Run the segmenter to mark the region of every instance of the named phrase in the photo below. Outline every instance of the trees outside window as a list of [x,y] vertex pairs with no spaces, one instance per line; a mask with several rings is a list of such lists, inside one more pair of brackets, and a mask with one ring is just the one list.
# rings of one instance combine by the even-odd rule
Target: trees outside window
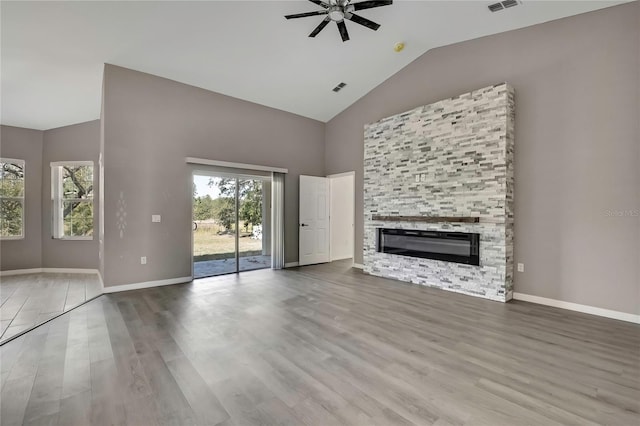
[[71,162],[67,163],[52,163],[53,221],[53,237],[63,239],[93,239],[93,197],[94,193],[93,172],[93,162]]
[[25,162],[22,160],[0,158],[0,239],[18,239],[24,237],[25,172]]
[[[262,181],[255,179],[246,180],[238,179],[238,191],[240,208],[238,213],[239,219],[243,224],[246,232],[248,229],[249,225],[261,225],[262,221]],[[235,192],[236,178],[216,178],[209,181],[210,186],[217,185],[219,191],[222,196],[235,202]],[[236,218],[227,217],[234,214],[234,209],[219,209],[214,216],[219,220],[224,219],[231,224]],[[228,229],[230,227],[224,226]]]

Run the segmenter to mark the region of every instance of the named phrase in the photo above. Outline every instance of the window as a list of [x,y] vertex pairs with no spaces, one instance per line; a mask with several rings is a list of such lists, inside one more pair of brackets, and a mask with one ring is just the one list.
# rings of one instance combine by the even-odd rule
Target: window
[[93,197],[94,193],[93,176],[93,162],[60,162],[51,164],[52,168],[53,231],[53,237],[60,239],[93,239]]
[[19,239],[24,237],[24,205],[25,183],[25,161],[5,158],[0,158],[0,239]]

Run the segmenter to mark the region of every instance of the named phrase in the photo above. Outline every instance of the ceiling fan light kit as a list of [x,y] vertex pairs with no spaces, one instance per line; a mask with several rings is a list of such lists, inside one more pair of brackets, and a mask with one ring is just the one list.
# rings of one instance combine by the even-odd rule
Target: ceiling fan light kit
[[324,9],[322,10],[302,13],[284,16],[287,19],[293,19],[314,16],[327,15],[320,23],[309,35],[309,37],[314,37],[318,34],[332,21],[336,23],[343,42],[347,41],[350,39],[345,20],[351,21],[376,31],[380,25],[354,13],[356,11],[390,5],[394,2],[391,0],[370,0],[353,3],[351,0],[308,0]]

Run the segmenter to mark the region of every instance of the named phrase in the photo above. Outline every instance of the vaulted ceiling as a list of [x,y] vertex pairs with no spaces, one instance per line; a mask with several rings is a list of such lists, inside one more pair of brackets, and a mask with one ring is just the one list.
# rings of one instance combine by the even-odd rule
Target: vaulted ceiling
[[[496,1],[395,1],[393,5],[357,12],[362,16],[382,25],[376,32],[352,22],[346,22],[352,40],[343,43],[333,22],[315,38],[306,37],[322,20],[320,16],[285,21],[284,15],[320,9],[310,1],[235,1],[77,1],[61,2],[1,1],[1,124],[40,129],[48,129],[99,118],[103,63],[109,63],[149,73],[326,122],[429,49],[607,7],[625,1],[544,1],[526,0],[515,7],[492,13],[486,7]],[[396,42],[404,42],[407,47],[397,54],[393,49]],[[331,91],[340,81],[348,85],[338,93]]]

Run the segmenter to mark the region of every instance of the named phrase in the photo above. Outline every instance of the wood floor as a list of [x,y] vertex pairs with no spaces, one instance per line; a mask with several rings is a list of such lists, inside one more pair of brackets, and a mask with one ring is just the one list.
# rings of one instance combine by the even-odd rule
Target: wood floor
[[522,302],[504,304],[368,276],[341,263],[281,271],[261,270],[166,287],[104,295],[1,347],[1,423],[6,426],[17,424],[241,425],[264,424],[321,425],[353,424],[366,425],[521,425],[588,424],[635,425],[640,423],[640,326]]
[[16,335],[75,307],[96,296],[101,293],[101,286],[98,276],[94,274],[42,273],[0,277],[0,343]]

